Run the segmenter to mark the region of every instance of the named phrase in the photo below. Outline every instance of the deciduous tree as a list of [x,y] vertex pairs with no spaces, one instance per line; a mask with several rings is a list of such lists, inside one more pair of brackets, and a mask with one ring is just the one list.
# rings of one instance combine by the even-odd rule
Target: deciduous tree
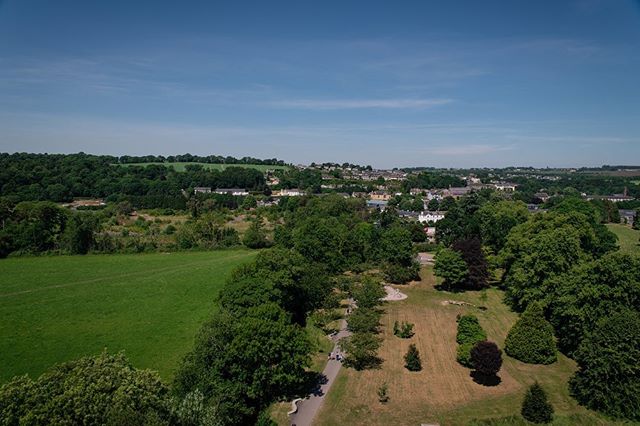
[[583,340],[575,354],[578,369],[570,381],[570,388],[573,395],[581,404],[614,417],[640,420],[640,347],[640,315],[637,311],[625,310],[600,320],[595,329]]
[[460,287],[468,277],[468,270],[467,265],[460,253],[454,250],[446,248],[439,250],[435,257],[434,274],[443,279],[446,287],[451,289]]
[[498,373],[502,365],[502,352],[494,342],[486,341],[481,341],[476,344],[471,351],[471,358],[474,369],[479,373],[485,376],[493,376]]

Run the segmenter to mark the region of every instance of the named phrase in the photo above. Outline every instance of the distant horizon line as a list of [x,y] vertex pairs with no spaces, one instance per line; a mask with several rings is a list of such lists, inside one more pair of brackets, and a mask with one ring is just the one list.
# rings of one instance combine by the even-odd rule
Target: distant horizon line
[[[141,154],[117,154],[95,153],[82,151],[72,152],[47,152],[13,151],[2,151],[0,155],[26,154],[43,155],[73,155],[82,154],[96,156],[105,156],[121,158],[127,156],[133,157],[156,156],[163,157],[191,155],[199,157],[215,156],[226,157],[232,157],[239,160],[246,157],[253,158],[263,161],[268,160],[274,160],[283,161],[286,165],[297,166],[309,166],[312,164],[320,165],[329,163],[341,165],[347,163],[363,167],[369,166],[369,164],[359,164],[348,160],[344,161],[313,161],[309,163],[290,161],[276,157],[257,157],[253,155],[242,155],[242,156],[227,154],[215,153],[203,154],[190,153],[162,154],[151,153]],[[413,169],[434,169],[457,170],[496,169],[543,169],[560,170],[583,169],[601,169],[606,168],[627,169],[640,169],[640,164],[636,165],[614,164],[596,165],[536,166],[531,165],[487,166],[460,167],[456,166],[431,166],[427,165],[413,166],[397,166],[382,168],[371,166],[374,170]]]

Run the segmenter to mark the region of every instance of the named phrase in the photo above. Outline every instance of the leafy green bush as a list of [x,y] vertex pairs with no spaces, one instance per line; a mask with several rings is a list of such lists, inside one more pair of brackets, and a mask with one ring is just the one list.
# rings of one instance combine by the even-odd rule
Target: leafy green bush
[[510,356],[523,362],[533,364],[550,364],[556,361],[557,357],[557,352],[551,324],[545,319],[542,308],[538,303],[531,303],[511,329],[508,334],[505,343],[505,352]]
[[409,266],[405,266],[397,264],[391,263],[387,263],[383,269],[386,279],[390,282],[400,284],[419,279],[419,266],[417,263],[413,263]]
[[458,326],[456,340],[458,344],[471,343],[476,343],[480,341],[486,340],[487,336],[485,332],[480,325],[477,318],[473,315],[463,315],[458,320]]
[[477,342],[486,340],[487,336],[485,332],[480,325],[477,318],[473,315],[465,315],[458,318],[458,327],[456,339],[458,345],[456,359],[462,365],[469,368],[473,368],[473,364],[471,360],[471,351]]
[[266,234],[263,228],[262,219],[259,217],[252,222],[250,226],[245,233],[242,242],[244,245],[250,248],[257,249],[267,247],[269,243],[266,237]]
[[164,229],[164,234],[167,235],[172,235],[176,232],[176,228],[174,225],[170,224]]
[[394,321],[394,335],[395,335],[401,338],[411,338],[414,334],[414,330],[413,332],[414,325],[413,323],[405,322],[398,323],[398,321]]
[[468,342],[461,344],[457,347],[457,362],[464,366],[468,368],[474,368],[471,359],[471,352],[476,342]]
[[383,403],[383,404],[388,402],[390,398],[389,399],[388,390],[388,386],[386,382],[385,382],[378,388],[377,393],[379,402]]

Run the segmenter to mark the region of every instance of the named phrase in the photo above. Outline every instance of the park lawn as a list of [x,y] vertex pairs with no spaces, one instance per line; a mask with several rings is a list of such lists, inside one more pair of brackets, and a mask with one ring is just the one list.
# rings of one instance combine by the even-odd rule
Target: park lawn
[[[409,296],[406,300],[386,303],[381,335],[384,339],[379,355],[383,360],[382,369],[361,371],[343,368],[328,395],[316,421],[316,425],[414,425],[424,423],[438,423],[442,425],[464,425],[475,419],[499,418],[519,415],[522,399],[528,385],[538,380],[548,393],[561,422],[572,416],[583,424],[610,424],[600,416],[580,406],[570,397],[567,382],[576,367],[573,361],[562,355],[556,363],[546,366],[524,364],[505,355],[502,369],[499,374],[502,383],[493,387],[486,387],[475,383],[470,376],[470,370],[456,363],[456,315],[469,312],[477,315],[489,338],[503,347],[506,335],[518,317],[503,302],[503,292],[493,288],[485,292],[450,293],[436,290],[431,267],[422,269],[422,282],[397,287]],[[411,373],[405,369],[403,357],[410,343],[415,343],[422,357],[423,371]],[[393,335],[393,324],[395,320],[414,322],[416,335],[410,339],[401,339]],[[380,404],[376,391],[385,381],[388,385],[390,400],[387,404]],[[443,304],[445,300],[463,301],[486,307],[484,311],[474,307]]]
[[98,353],[105,348],[110,352],[124,351],[135,367],[157,370],[166,381],[171,380],[180,359],[192,346],[195,334],[203,322],[217,307],[215,300],[219,290],[234,268],[254,257],[257,252],[245,250],[168,253],[122,255],[103,255],[8,258],[0,261],[0,384],[13,376],[26,373],[35,377],[54,364]]
[[271,165],[251,164],[215,164],[191,162],[166,162],[162,163],[158,162],[152,162],[148,163],[139,163],[115,164],[113,165],[126,167],[131,166],[140,166],[145,167],[151,165],[161,165],[174,168],[176,171],[180,172],[185,171],[185,167],[188,165],[200,165],[209,170],[219,170],[221,171],[229,167],[253,168],[263,172],[269,170],[287,170],[291,168],[288,166]]
[[621,224],[606,224],[607,228],[618,236],[618,242],[620,247],[620,251],[627,253],[633,253],[640,254],[640,231],[632,229],[630,226]]

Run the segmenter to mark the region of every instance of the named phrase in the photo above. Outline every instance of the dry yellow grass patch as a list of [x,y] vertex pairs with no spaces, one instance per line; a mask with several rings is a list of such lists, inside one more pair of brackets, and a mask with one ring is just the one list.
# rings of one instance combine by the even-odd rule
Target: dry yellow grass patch
[[[495,341],[502,349],[506,335],[518,316],[502,302],[503,292],[494,289],[488,290],[485,298],[479,291],[456,294],[434,290],[435,281],[430,267],[422,270],[422,282],[398,287],[409,296],[406,300],[386,303],[381,335],[384,339],[379,355],[384,361],[379,370],[356,371],[352,369],[343,369],[328,395],[316,421],[317,425],[418,425],[422,423],[439,423],[443,425],[467,424],[471,419],[515,415],[519,414],[521,399],[527,387],[537,379],[547,390],[557,413],[595,416],[576,404],[568,393],[567,382],[575,368],[574,362],[561,355],[559,361],[549,366],[528,365],[503,355],[504,363],[499,375],[501,383],[490,388],[473,382],[469,370],[456,362],[456,315],[470,312],[477,315],[490,340]],[[404,356],[410,343],[416,344],[422,359],[423,371],[410,372],[404,368]],[[393,335],[393,321],[407,321],[415,324],[415,336],[410,339],[402,339]],[[376,391],[386,381],[390,398],[388,404],[380,404]],[[464,301],[479,306],[487,306],[485,311],[476,307],[442,304],[446,300]]]

